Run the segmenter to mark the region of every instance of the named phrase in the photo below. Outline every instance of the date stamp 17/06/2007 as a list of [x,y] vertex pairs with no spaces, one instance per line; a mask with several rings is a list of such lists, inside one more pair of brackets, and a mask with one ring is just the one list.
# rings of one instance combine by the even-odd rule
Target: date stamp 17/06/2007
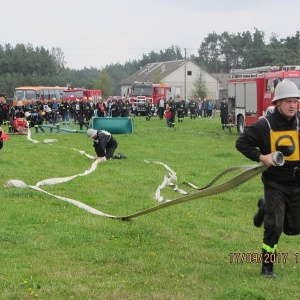
[[229,258],[229,263],[263,263],[261,262],[268,263],[282,263],[284,264],[291,260],[295,262],[295,263],[299,263],[299,253],[296,252],[292,254],[286,253],[288,252],[265,253],[266,254],[251,252],[234,252],[228,254]]

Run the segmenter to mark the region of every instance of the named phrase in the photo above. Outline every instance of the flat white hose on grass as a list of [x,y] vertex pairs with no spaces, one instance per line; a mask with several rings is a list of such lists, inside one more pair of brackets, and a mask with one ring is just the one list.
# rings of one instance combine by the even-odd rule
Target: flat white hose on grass
[[[152,163],[161,165],[169,172],[164,177],[163,181],[156,190],[154,198],[159,204],[151,208],[140,211],[129,215],[119,216],[110,215],[95,209],[79,201],[73,199],[52,194],[41,189],[40,186],[47,185],[52,185],[67,182],[79,176],[87,176],[96,170],[98,164],[106,159],[97,159],[92,164],[90,168],[82,173],[71,176],[59,178],[51,178],[40,181],[35,185],[28,185],[23,181],[14,179],[6,181],[4,185],[6,187],[29,188],[41,192],[58,199],[70,203],[95,215],[110,218],[122,220],[126,220],[150,213],[163,208],[188,201],[205,197],[227,191],[249,180],[263,171],[267,168],[263,164],[243,166],[239,166],[227,169],[214,178],[209,184],[202,188],[199,188],[192,184],[187,182],[183,182],[193,188],[198,190],[197,192],[189,194],[185,191],[179,188],[175,183],[177,180],[177,175],[170,167],[163,163],[158,161],[152,161],[144,160],[145,163]],[[161,190],[170,185],[174,190],[185,196],[183,196],[173,200],[165,200],[161,194]],[[213,186],[223,175],[234,170],[244,170],[244,172],[225,182],[215,186]],[[31,138],[31,133],[29,127],[28,129],[27,139],[35,144],[40,142],[32,139]],[[93,160],[94,156],[88,154],[84,151],[79,150],[73,148],[73,149]],[[52,143],[58,140],[44,140],[44,143]]]

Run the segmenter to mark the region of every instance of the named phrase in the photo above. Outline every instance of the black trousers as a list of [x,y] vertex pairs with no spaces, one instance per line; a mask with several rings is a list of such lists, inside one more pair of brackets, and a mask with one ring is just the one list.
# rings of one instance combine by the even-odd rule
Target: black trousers
[[284,183],[267,178],[263,176],[262,179],[264,185],[265,201],[264,233],[263,240],[263,249],[274,254],[281,234],[283,232],[287,235],[295,235],[300,234],[300,180],[291,180],[286,183]]
[[163,119],[164,116],[164,112],[165,108],[163,107],[159,107],[158,110],[158,114],[160,119]]
[[105,154],[106,159],[108,159],[112,158],[115,151],[117,147],[117,141],[114,139],[108,142],[110,143],[107,144],[106,151],[106,156]]
[[179,120],[183,120],[184,116],[184,114],[183,110],[177,110],[178,121]]
[[221,112],[220,116],[221,118],[221,124],[223,125],[228,123],[228,117],[227,113]]

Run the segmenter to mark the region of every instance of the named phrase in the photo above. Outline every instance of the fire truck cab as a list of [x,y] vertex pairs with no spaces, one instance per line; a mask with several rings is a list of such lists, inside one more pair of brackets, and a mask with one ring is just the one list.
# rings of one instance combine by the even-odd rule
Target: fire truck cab
[[237,130],[239,133],[243,133],[246,127],[250,125],[266,114],[271,112],[274,107],[272,103],[276,86],[279,82],[286,78],[294,82],[300,90],[300,66],[285,66],[280,69],[278,66],[267,66],[266,67],[262,67],[247,69],[236,69],[230,71],[230,77],[227,83],[228,87],[228,127],[237,125]]
[[144,82],[136,81],[134,82],[133,82],[129,92],[129,96],[131,105],[135,107],[136,109],[137,114],[144,114],[145,112],[145,102],[149,99],[152,105],[152,109],[154,110],[160,98],[165,98],[163,99],[167,100],[167,95],[170,88],[162,84],[155,84],[151,82]]

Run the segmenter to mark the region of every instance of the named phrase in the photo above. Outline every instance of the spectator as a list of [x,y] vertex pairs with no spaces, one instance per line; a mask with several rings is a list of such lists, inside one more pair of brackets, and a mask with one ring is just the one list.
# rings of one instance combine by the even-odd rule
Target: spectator
[[164,114],[166,107],[166,102],[164,98],[160,98],[157,104],[158,114],[160,120],[162,120],[164,116]]
[[223,98],[220,106],[220,113],[222,128],[224,130],[226,125],[228,122],[228,103],[226,98]]

